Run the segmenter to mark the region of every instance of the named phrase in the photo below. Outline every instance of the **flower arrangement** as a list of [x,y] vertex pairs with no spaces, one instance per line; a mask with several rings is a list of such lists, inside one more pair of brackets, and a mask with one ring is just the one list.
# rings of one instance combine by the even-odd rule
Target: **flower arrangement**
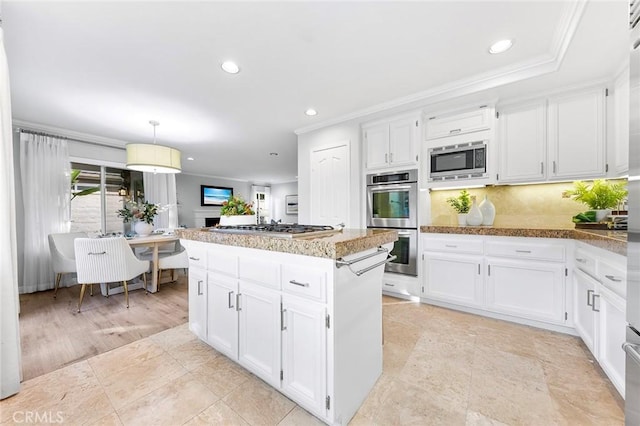
[[471,198],[469,193],[465,189],[460,192],[460,195],[457,197],[451,197],[446,199],[447,203],[449,203],[454,210],[459,214],[465,214],[469,212],[471,205]]
[[253,203],[246,203],[241,197],[237,196],[231,196],[228,200],[224,201],[221,208],[221,215],[229,216],[240,215],[254,215],[255,213],[253,209]]
[[150,203],[146,201],[142,202],[127,201],[124,206],[123,209],[117,210],[117,215],[122,218],[124,223],[126,223],[134,220],[134,219],[142,221],[149,224],[153,224],[153,221],[158,212],[159,205]]

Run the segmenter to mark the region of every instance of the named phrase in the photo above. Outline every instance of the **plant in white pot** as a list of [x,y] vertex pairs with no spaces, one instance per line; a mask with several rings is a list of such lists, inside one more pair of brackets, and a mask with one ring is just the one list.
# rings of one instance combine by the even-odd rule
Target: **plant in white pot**
[[607,215],[610,214],[611,210],[618,207],[621,202],[627,197],[628,193],[625,182],[611,182],[604,179],[597,179],[590,184],[580,181],[574,182],[574,189],[565,193],[570,196],[576,201],[586,204],[590,210],[595,212],[595,222],[603,221]]
[[471,199],[470,195],[466,189],[465,189],[460,192],[459,197],[450,197],[446,200],[451,206],[458,214],[458,222],[459,226],[465,226],[466,224],[467,215],[471,207]]
[[148,201],[141,202],[127,201],[124,205],[123,209],[117,210],[117,216],[123,218],[123,223],[133,222],[133,230],[140,236],[149,236],[153,231],[153,221],[158,212],[159,205],[147,202]]
[[256,224],[256,217],[253,208],[253,203],[246,203],[240,196],[231,196],[229,199],[223,202],[221,209],[220,225],[224,226],[245,225]]

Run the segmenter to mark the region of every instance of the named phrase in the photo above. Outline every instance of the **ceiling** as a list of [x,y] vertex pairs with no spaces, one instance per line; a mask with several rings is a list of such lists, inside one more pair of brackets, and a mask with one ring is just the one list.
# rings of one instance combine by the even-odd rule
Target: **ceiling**
[[[116,144],[152,142],[153,130],[148,120],[158,120],[157,141],[181,150],[184,173],[239,179],[257,183],[294,182],[297,174],[297,129],[303,131],[411,102],[424,104],[489,88],[500,96],[514,96],[554,85],[558,87],[614,76],[628,53],[626,24],[628,4],[625,0],[588,2],[548,1],[305,2],[21,2],[4,0],[1,11],[10,73],[13,118],[36,128],[53,128],[111,139]],[[498,56],[487,53],[490,43],[505,38],[513,38],[514,48]],[[236,76],[223,72],[219,64],[231,58],[242,68]],[[313,106],[319,114],[308,118],[303,112]]]

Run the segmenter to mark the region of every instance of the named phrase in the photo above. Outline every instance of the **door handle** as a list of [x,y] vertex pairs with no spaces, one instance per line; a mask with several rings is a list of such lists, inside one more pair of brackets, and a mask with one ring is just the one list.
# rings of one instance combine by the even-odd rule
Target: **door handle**
[[201,290],[201,285],[203,281],[202,280],[198,280],[197,295],[203,295],[202,291]]
[[388,155],[389,154],[385,153],[385,163],[388,163]]
[[553,168],[552,169],[552,170],[555,175],[556,171],[556,163],[555,159],[552,163]]
[[392,163],[393,161],[393,153],[390,153],[389,156],[389,162]]
[[544,174],[544,162],[539,163],[541,164],[541,174]]
[[309,287],[309,283],[305,283],[299,282],[295,280],[290,280],[289,283],[299,286],[304,287]]
[[622,344],[622,348],[626,353],[629,357],[630,357],[638,364],[640,364],[640,345],[635,345],[628,342],[626,342]]
[[593,307],[593,305],[591,301],[591,296],[593,295],[594,291],[595,290],[587,290],[587,305]]
[[285,314],[287,310],[285,309],[281,309],[281,331],[286,331],[287,329],[286,325],[285,324]]
[[596,309],[596,299],[595,299],[597,296],[599,300],[600,296],[600,295],[594,293],[593,295],[593,299],[592,310],[595,312],[600,312],[600,309]]
[[237,294],[236,295],[236,311],[240,311],[242,310],[240,306],[240,298],[241,294],[239,293]]
[[235,307],[232,303],[232,296],[234,293],[234,291],[230,291],[228,294],[228,308],[231,309]]

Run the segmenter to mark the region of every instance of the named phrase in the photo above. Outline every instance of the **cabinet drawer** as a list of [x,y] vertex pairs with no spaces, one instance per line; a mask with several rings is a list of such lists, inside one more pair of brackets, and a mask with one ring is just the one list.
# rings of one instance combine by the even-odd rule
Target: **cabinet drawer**
[[423,246],[423,250],[430,251],[459,253],[472,254],[483,254],[483,241],[480,239],[451,239],[429,238],[428,237],[423,239],[424,243]]
[[205,243],[193,241],[189,241],[189,242],[185,248],[187,252],[189,261],[189,268],[193,267],[202,269],[206,269],[207,263],[207,252],[206,248]]
[[312,269],[288,265],[283,265],[282,272],[282,289],[284,292],[306,297],[320,301],[326,301],[326,275],[325,271],[318,269]]
[[593,277],[597,277],[596,272],[596,260],[595,256],[584,250],[576,247],[574,254],[575,267]]
[[245,280],[263,285],[278,290],[280,289],[280,264],[276,262],[262,260],[257,258],[245,258],[243,257],[239,259],[238,268],[238,275],[241,280]]
[[626,287],[627,289],[626,270],[623,266],[611,263],[599,259],[597,266],[597,272],[600,282],[606,287],[621,297],[626,298]]
[[488,241],[486,246],[487,250],[487,255],[491,256],[504,257],[523,259],[543,260],[552,261],[564,261],[565,257],[565,247],[563,244],[543,243],[522,242]]
[[429,119],[426,124],[426,139],[431,139],[461,134],[490,128],[491,111],[487,108],[482,108],[463,113],[452,115],[437,116]]
[[209,249],[207,252],[207,269],[210,271],[220,273],[232,277],[238,277],[238,257],[235,255],[231,255],[219,249]]

